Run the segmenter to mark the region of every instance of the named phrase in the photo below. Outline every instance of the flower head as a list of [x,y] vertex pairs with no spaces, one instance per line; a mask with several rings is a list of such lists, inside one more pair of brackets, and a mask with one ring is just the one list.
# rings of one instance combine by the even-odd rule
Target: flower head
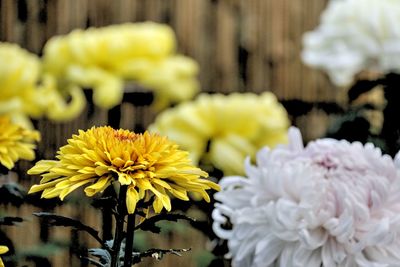
[[143,74],[138,80],[142,84],[147,87],[153,89],[155,95],[154,106],[159,110],[169,106],[171,103],[174,104],[190,99],[199,91],[200,85],[198,80],[193,78],[197,76],[199,69],[198,63],[192,59],[181,55],[173,55],[175,56],[170,56],[154,65],[145,72]]
[[[218,236],[227,240],[234,266],[287,266],[306,266],[310,267],[331,266],[398,266],[400,259],[400,185],[399,160],[382,154],[380,150],[371,144],[352,143],[330,139],[319,139],[303,147],[300,132],[292,127],[289,133],[290,144],[271,150],[264,148],[257,154],[257,166],[253,166],[247,161],[246,167],[247,177],[225,177],[220,182],[223,191],[214,194],[218,202],[213,212],[213,229]],[[225,227],[228,218],[232,225],[231,230]]]
[[62,201],[66,196],[79,187],[86,185],[85,194],[90,197],[97,193],[105,190],[112,182],[117,181],[122,185],[128,186],[126,200],[128,212],[133,213],[139,200],[155,195],[153,206],[155,212],[159,213],[163,207],[167,210],[171,210],[170,194],[182,200],[189,200],[187,192],[199,192],[206,201],[210,200],[206,190],[211,189],[219,190],[219,186],[209,180],[200,178],[200,176],[207,177],[207,173],[193,166],[188,157],[188,153],[179,149],[177,145],[164,137],[146,132],[142,134],[138,134],[122,129],[116,130],[110,127],[94,127],[86,131],[80,130],[78,135],[73,135],[72,139],[68,139],[68,144],[60,148],[56,160],[41,160],[27,174],[43,174],[39,185],[32,185],[29,193],[43,191],[42,198],[60,197]]
[[63,96],[56,89],[53,82],[49,78],[41,77],[41,63],[38,57],[15,44],[5,43],[0,43],[0,61],[8,64],[0,64],[0,114],[8,114],[13,121],[27,128],[33,128],[30,121],[32,117],[37,118],[45,115],[51,119],[56,120],[61,120],[73,118],[80,112],[84,105],[84,95],[79,93],[75,88],[70,91],[71,100],[68,104]]
[[198,72],[198,64],[190,58],[176,54],[176,39],[173,31],[169,26],[152,22],[143,22],[141,23],[127,23],[99,28],[79,29],[73,31],[67,35],[53,37],[46,44],[44,48],[44,71],[57,80],[58,86],[67,91],[69,87],[89,88],[93,90],[93,102],[103,108],[110,108],[118,104],[122,101],[124,82],[131,81],[147,87],[155,92],[155,99],[157,107],[161,108],[173,103],[192,98],[199,89],[199,84],[196,77]]
[[244,173],[243,164],[245,157],[249,155],[254,156],[258,148],[265,145],[273,146],[286,141],[289,122],[286,112],[282,105],[278,103],[273,93],[266,92],[260,95],[249,93],[234,93],[230,95],[214,94],[201,94],[196,100],[184,103],[163,112],[159,115],[149,129],[167,136],[178,143],[182,148],[188,150],[192,159],[196,163],[201,161],[210,163],[224,172],[223,174]]
[[36,148],[34,142],[40,140],[40,136],[39,132],[31,130],[26,129],[18,125],[11,122],[9,116],[0,116],[0,164],[9,169],[13,169],[15,162],[21,159],[29,160],[33,160],[35,158],[35,154],[33,150]]
[[[9,250],[7,246],[0,246],[0,254],[4,254],[8,252]],[[0,259],[0,267],[4,267],[4,264],[1,258]]]
[[387,73],[393,71],[399,74],[400,70],[400,51],[399,47],[400,37],[400,31],[397,26],[400,22],[400,2],[395,0],[343,0],[341,1],[330,1],[326,9],[321,16],[321,24],[313,31],[309,32],[304,35],[304,49],[302,53],[302,59],[307,65],[321,69],[327,72],[332,81],[337,85],[342,86],[346,86],[351,84],[355,75],[362,71],[373,71],[381,73]]

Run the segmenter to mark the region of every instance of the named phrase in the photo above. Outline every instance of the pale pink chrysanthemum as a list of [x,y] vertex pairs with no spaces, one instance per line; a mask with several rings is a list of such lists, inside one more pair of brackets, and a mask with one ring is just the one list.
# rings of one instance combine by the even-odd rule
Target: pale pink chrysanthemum
[[[223,178],[220,182],[222,190],[214,195],[218,202],[213,212],[213,229],[220,238],[228,240],[229,253],[232,258],[232,265],[238,267],[295,267],[321,267],[341,266],[346,267],[391,267],[400,266],[400,189],[399,156],[394,159],[387,155],[382,155],[381,150],[370,144],[363,145],[358,142],[351,143],[332,139],[320,139],[303,146],[301,135],[298,129],[292,127],[289,131],[290,144],[271,150],[265,148],[258,152],[256,167],[246,162],[246,177],[234,176]],[[228,219],[231,225],[227,226]]]

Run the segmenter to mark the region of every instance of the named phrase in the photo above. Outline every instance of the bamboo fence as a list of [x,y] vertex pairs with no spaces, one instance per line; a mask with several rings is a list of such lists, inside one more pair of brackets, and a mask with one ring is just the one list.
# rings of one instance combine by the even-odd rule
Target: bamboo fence
[[[169,24],[175,30],[180,52],[195,59],[201,65],[199,78],[204,92],[255,92],[272,91],[281,100],[290,100],[297,99],[308,102],[325,101],[344,103],[346,94],[342,89],[334,88],[325,75],[302,64],[300,57],[303,33],[312,29],[318,24],[321,12],[326,6],[328,0],[112,0],[0,0],[0,41],[17,43],[30,51],[40,55],[45,42],[54,35],[65,34],[76,28],[98,27],[118,23],[144,21],[148,20]],[[57,124],[44,120],[38,121],[37,126],[42,133],[42,141],[39,146],[39,155],[44,158],[53,158],[57,148],[64,144],[69,137],[79,129],[107,123],[107,113],[99,110],[90,119],[85,115],[70,123]],[[193,251],[181,258],[170,256],[154,266],[196,266],[193,255],[205,248],[206,238],[194,230],[189,230],[187,235],[171,235],[166,240],[154,240],[157,244],[166,247],[192,247]],[[9,233],[19,247],[23,248],[35,244],[39,239],[38,220],[30,215],[34,208],[25,207],[17,210],[9,209],[17,215],[31,218],[31,225],[26,227],[11,227]],[[304,132],[306,139],[317,137],[323,134],[329,122],[329,116],[317,110],[305,116],[297,117],[292,121]],[[100,227],[100,215],[85,205],[66,205],[55,210],[60,214],[74,216],[91,225]],[[121,126],[132,127],[132,122],[141,123],[145,128],[151,121],[145,106],[137,108],[128,105],[122,108]],[[79,260],[68,253],[58,253],[52,259],[53,266],[80,266]],[[71,237],[71,230],[65,229],[51,230],[50,236],[67,240]],[[79,238],[89,245],[95,245],[79,233]],[[33,183],[26,178],[20,178],[27,186]],[[152,266],[153,260],[142,266]]]

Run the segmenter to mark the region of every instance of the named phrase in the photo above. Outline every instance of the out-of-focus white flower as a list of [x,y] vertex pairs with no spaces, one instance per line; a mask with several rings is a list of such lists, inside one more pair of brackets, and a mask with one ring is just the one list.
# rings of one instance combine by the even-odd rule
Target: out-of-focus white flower
[[184,149],[189,151],[191,158],[195,164],[200,162],[209,164],[223,171],[225,175],[244,173],[244,159],[248,156],[254,156],[259,148],[266,145],[273,146],[287,141],[287,130],[289,126],[289,121],[286,111],[271,92],[265,92],[260,95],[249,93],[234,93],[229,95],[215,94],[201,94],[193,101],[182,103],[159,114],[153,124],[149,126],[149,130],[165,135],[176,142]]
[[[400,189],[399,156],[394,161],[389,155],[383,155],[379,149],[370,144],[363,145],[358,142],[351,143],[332,139],[320,139],[310,143],[304,148],[299,130],[292,127],[289,131],[289,145],[270,150],[266,147],[258,152],[256,167],[246,162],[247,177],[225,177],[220,182],[222,190],[214,195],[218,202],[213,212],[213,229],[220,238],[227,239],[234,267],[269,267],[280,266],[284,267],[305,266],[309,267],[332,266],[392,267],[400,266]],[[229,218],[231,228],[224,227]]]
[[302,52],[302,59],[305,64],[326,71],[333,83],[339,86],[347,86],[351,84],[355,75],[364,70],[382,73],[393,72],[400,73],[400,29],[398,26],[400,22],[400,1],[394,0],[331,0],[322,15],[320,25],[313,31],[305,33],[303,40],[304,49]]

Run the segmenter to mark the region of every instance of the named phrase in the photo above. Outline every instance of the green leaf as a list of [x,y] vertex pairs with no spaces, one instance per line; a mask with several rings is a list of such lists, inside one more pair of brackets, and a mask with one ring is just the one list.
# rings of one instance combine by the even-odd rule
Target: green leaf
[[18,184],[13,182],[11,183],[7,183],[0,186],[0,203],[5,204],[11,204],[18,207],[19,206],[24,203],[24,198],[26,194],[25,190]]
[[23,219],[19,217],[10,217],[6,216],[8,217],[0,217],[0,225],[7,225],[11,226],[12,225],[16,225],[16,223],[19,223],[23,221]]
[[44,212],[37,212],[39,213],[34,213],[32,214],[42,219],[42,223],[43,222],[49,225],[55,226],[72,227],[80,231],[84,231],[86,232],[96,239],[99,243],[103,245],[104,244],[103,240],[99,237],[99,232],[93,228],[82,223],[78,220],[73,219],[68,217],[57,215],[52,213]]
[[139,229],[145,231],[149,231],[153,233],[157,233],[157,234],[161,232],[161,228],[160,227],[156,225],[156,223],[164,220],[169,221],[173,221],[177,222],[179,220],[184,220],[188,221],[192,223],[196,222],[196,220],[187,216],[183,214],[165,213],[161,214],[158,214],[147,219],[135,227],[135,231]]

